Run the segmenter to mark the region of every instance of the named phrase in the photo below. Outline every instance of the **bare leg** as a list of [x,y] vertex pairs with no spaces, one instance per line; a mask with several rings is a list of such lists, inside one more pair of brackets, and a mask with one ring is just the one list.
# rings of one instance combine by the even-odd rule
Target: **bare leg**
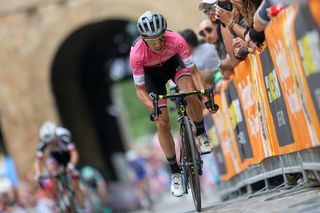
[[[193,121],[197,121],[198,122],[203,120],[203,117],[202,104],[199,99],[196,95],[192,95],[194,96],[189,96],[185,99],[188,103],[187,107],[188,113],[188,114]],[[191,90],[195,90],[195,87],[193,82],[191,76],[182,76],[178,81],[177,83],[180,90],[191,91]]]
[[162,107],[164,108],[161,108],[161,114],[157,120],[156,118],[156,123],[158,131],[158,136],[161,147],[166,157],[170,157],[174,155],[175,153],[175,146],[173,138],[171,132],[170,122],[169,119],[168,110],[166,107]]

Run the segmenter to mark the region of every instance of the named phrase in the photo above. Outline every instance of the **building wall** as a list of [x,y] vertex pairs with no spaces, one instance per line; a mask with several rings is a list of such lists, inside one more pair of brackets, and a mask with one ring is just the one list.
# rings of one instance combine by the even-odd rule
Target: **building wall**
[[188,27],[196,30],[199,22],[206,17],[197,9],[198,1],[173,0],[159,0],[155,1],[145,0],[30,0],[0,0],[0,7],[0,94],[0,115],[2,131],[8,152],[14,159],[20,174],[29,169],[32,164],[38,136],[39,125],[47,119],[59,122],[59,116],[56,109],[50,83],[50,68],[56,52],[63,41],[73,32],[83,26],[100,21],[110,19],[122,19],[135,21],[145,10],[154,10],[163,14],[167,19],[169,29],[178,30]]

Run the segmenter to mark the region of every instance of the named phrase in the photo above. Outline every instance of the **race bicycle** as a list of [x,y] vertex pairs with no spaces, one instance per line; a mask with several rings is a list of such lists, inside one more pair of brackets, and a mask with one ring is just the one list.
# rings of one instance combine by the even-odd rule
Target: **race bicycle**
[[152,93],[150,94],[153,104],[154,109],[151,116],[155,117],[159,115],[158,101],[162,99],[169,99],[175,102],[175,105],[178,116],[178,122],[180,127],[179,131],[180,137],[180,161],[179,165],[181,169],[185,191],[185,194],[188,194],[188,189],[191,188],[192,195],[196,211],[201,211],[201,197],[200,180],[199,175],[202,175],[202,163],[201,156],[197,147],[192,129],[192,125],[187,113],[186,107],[187,103],[184,98],[191,95],[209,95],[211,104],[215,113],[220,107],[214,103],[214,92],[212,88],[208,89],[197,90],[191,91],[179,91],[178,86],[170,90],[174,92],[164,95],[159,95]]
[[48,172],[40,178],[40,185],[44,188],[49,192],[53,194],[53,196],[55,199],[56,208],[55,212],[62,213],[74,213],[79,212],[79,207],[77,203],[75,198],[75,194],[72,188],[71,184],[69,180],[69,176],[70,174],[64,171],[59,171],[58,173],[54,174],[48,173]]

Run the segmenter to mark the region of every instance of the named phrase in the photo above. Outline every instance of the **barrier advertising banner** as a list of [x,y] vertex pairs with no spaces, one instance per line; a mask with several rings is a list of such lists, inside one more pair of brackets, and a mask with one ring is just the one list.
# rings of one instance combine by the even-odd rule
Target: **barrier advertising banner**
[[[319,28],[314,18],[308,5],[302,5],[298,10],[293,23],[294,25],[292,35],[292,48],[297,68],[297,80],[300,87],[302,101],[305,107],[306,115],[311,128],[312,144],[313,146],[320,143],[320,122],[319,124],[320,116],[320,59],[320,33]],[[318,4],[318,9],[320,8],[320,4]]]
[[263,101],[266,99],[261,96],[265,96],[262,89],[260,85],[264,85],[261,82],[261,78],[259,67],[257,64],[260,61],[257,61],[254,55],[248,57],[238,65],[234,72],[238,73],[234,76],[234,82],[239,98],[243,111],[243,119],[246,123],[247,132],[250,140],[251,147],[253,147],[251,156],[247,160],[249,164],[259,163],[263,159],[267,157],[272,155],[272,146],[270,140],[270,133],[268,133],[268,123],[266,115],[268,110],[268,104]]
[[225,170],[221,176],[221,180],[227,180],[237,174],[240,170],[236,156],[236,152],[234,146],[235,142],[235,138],[232,127],[229,113],[227,101],[224,94],[225,94],[225,87],[221,93],[221,94],[215,96],[215,101],[220,107],[219,111],[212,115],[213,119],[219,138],[221,146],[221,150],[223,154],[224,166],[226,167],[221,167],[221,162],[219,165],[219,169],[224,168]]
[[268,48],[266,48],[260,55],[261,65],[261,69],[264,79],[265,88],[267,93],[268,101],[271,112],[272,118],[272,122],[269,118],[269,127],[273,123],[275,129],[275,133],[274,137],[277,138],[273,142],[274,155],[282,154],[286,151],[280,148],[289,145],[294,144],[294,139],[292,134],[291,125],[289,121],[289,116],[286,107],[283,93],[280,84],[279,80],[278,75],[275,70]]
[[320,11],[320,0],[310,0],[308,4],[296,5],[291,5],[281,12],[272,21],[265,31],[266,39],[266,48],[260,53],[251,54],[234,69],[235,73],[231,80],[225,83],[219,94],[215,96],[215,101],[221,107],[216,114],[205,116],[205,125],[214,144],[214,151],[222,182],[226,181],[253,165],[257,165],[266,158],[278,155],[283,155],[315,147],[320,145]]
[[[280,87],[283,93],[283,97],[288,113],[289,120],[294,140],[293,144],[282,146],[282,150],[286,153],[300,150],[311,146],[311,141],[310,124],[307,119],[301,96],[302,92],[300,85],[296,82],[297,76],[297,66],[293,52],[294,51],[292,41],[292,37],[291,24],[296,15],[297,9],[296,7],[290,7],[280,13],[270,26],[266,30],[266,38],[268,46],[279,82]],[[286,142],[280,140],[280,144]]]

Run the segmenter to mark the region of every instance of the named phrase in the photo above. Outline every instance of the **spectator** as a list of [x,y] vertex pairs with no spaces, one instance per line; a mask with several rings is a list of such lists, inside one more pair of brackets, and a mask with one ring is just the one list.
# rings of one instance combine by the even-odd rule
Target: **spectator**
[[196,35],[193,30],[189,29],[186,29],[179,32],[182,37],[186,40],[190,47],[190,50],[194,59],[194,61],[200,71],[204,77],[206,83],[215,87],[217,83],[221,80],[221,73],[219,69],[219,60],[220,60],[216,49],[215,46],[209,43],[200,43]]
[[141,206],[145,208],[146,207],[151,207],[152,203],[151,199],[149,181],[149,176],[147,168],[147,164],[146,159],[145,159],[134,150],[133,151],[132,149],[127,151],[126,156],[129,168],[131,181],[134,183],[137,189],[139,195]]
[[227,54],[221,37],[219,37],[219,34],[218,29],[219,25],[207,19],[201,21],[199,27],[199,33],[198,31],[199,36],[206,42],[215,45],[218,55],[221,60],[225,58]]
[[219,64],[219,67],[224,78],[225,79],[229,79],[229,78],[233,73],[232,69],[226,69],[230,67],[224,65],[230,60],[228,56],[224,58],[220,56],[226,56],[226,52],[225,49],[223,45],[219,40],[218,35],[216,30],[217,24],[216,24],[211,21],[207,19],[201,22],[199,26],[199,34],[204,40],[204,41],[215,45],[219,56],[221,60],[222,59]]
[[285,8],[285,5],[281,4],[272,4],[270,0],[264,0],[261,4],[257,10],[254,15],[253,22],[253,27],[248,32],[245,36],[245,39],[248,44],[251,48],[258,51],[265,38],[264,33],[264,31],[271,18],[275,17],[279,12]]
[[107,186],[106,182],[100,172],[94,168],[88,165],[84,166],[81,170],[81,180],[84,187],[85,188],[86,200],[87,201],[85,207],[85,212],[112,212],[110,211],[112,210],[107,207],[108,197],[107,190]]
[[[234,51],[232,44],[232,40],[234,37],[232,33],[225,27],[223,27],[219,20],[218,20],[216,15],[217,1],[215,0],[202,0],[198,8],[203,11],[207,15],[211,22],[211,26],[214,24],[218,25],[217,26],[216,31],[218,36],[219,42],[223,42],[223,44],[227,53],[227,54],[225,58],[221,58],[220,68],[222,73],[224,77],[224,79],[229,79],[229,77],[233,74],[233,70],[236,65],[240,62],[234,55],[233,51]],[[200,28],[199,32],[209,25],[209,22],[201,22],[199,29]]]

